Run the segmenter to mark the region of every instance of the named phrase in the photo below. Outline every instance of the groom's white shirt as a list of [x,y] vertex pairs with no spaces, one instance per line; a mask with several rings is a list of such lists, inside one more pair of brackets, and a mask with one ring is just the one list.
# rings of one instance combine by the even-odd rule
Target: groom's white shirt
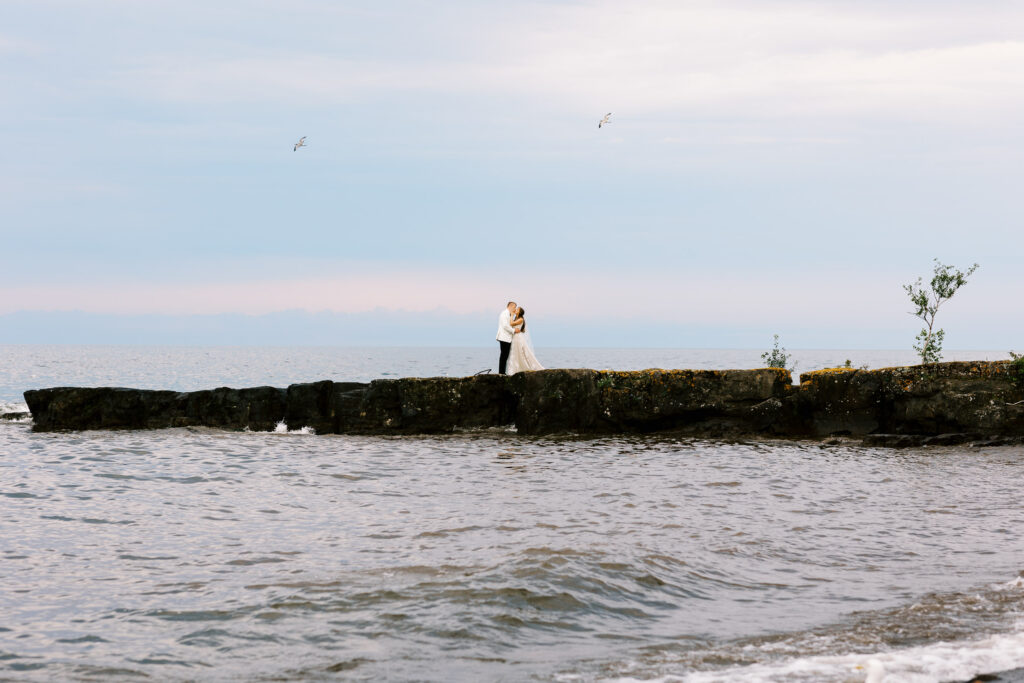
[[499,317],[499,324],[496,339],[501,342],[511,342],[515,331],[511,325],[511,315],[507,308],[502,311]]

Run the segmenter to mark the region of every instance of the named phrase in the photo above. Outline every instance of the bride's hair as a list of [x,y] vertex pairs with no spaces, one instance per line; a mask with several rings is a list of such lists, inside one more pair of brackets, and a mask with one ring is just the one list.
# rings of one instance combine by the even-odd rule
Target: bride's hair
[[518,312],[519,316],[519,317],[523,319],[522,331],[524,334],[526,330],[525,315],[525,309],[521,307],[520,307]]

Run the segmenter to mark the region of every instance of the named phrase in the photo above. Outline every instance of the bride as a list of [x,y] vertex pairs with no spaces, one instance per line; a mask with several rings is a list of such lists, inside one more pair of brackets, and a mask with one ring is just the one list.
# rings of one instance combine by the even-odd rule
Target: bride
[[506,374],[511,375],[519,372],[540,370],[544,369],[535,356],[526,328],[525,315],[525,309],[518,307],[511,324],[515,332],[512,339]]

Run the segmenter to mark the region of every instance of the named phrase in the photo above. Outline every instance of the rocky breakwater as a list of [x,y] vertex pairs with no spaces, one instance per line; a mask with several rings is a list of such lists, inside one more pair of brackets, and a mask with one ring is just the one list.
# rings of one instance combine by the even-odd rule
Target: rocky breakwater
[[144,429],[197,426],[268,432],[282,421],[291,429],[310,427],[320,434],[426,434],[471,429],[514,426],[520,434],[674,432],[710,437],[758,435],[792,438],[851,436],[882,445],[1004,440],[1024,437],[1024,389],[1010,377],[1008,362],[951,363],[875,370],[835,369],[804,373],[799,386],[793,386],[789,371],[777,369],[707,371],[665,370],[618,372],[587,370],[548,370],[507,377],[489,375],[460,378],[412,378],[361,383],[325,381],[279,388],[217,389],[192,392],[155,391],[117,388],[54,388],[25,392],[35,431],[102,429]]
[[779,425],[783,434],[812,436],[845,435],[864,437],[866,444],[900,446],[925,444],[944,445],[972,442],[980,444],[1019,441],[1024,435],[1024,385],[1012,375],[1010,361],[944,363],[870,370],[835,368],[801,374],[801,384],[795,388]]
[[267,431],[283,420],[291,430],[309,426],[320,434],[427,434],[469,429],[514,426],[522,434],[641,432],[673,429],[713,435],[764,431],[773,413],[769,409],[790,391],[791,377],[785,370],[765,370],[600,372],[592,370],[548,370],[507,377],[489,375],[459,378],[413,378],[356,383],[326,381],[292,385],[284,389],[266,387],[179,392],[112,388],[53,388],[24,392],[37,431],[104,429],[144,429],[197,426]]
[[26,391],[24,395],[32,415],[35,432],[100,429],[147,429],[202,426],[237,430],[270,431],[283,421],[291,430],[311,426],[317,433],[382,434],[444,433],[456,430],[509,425],[514,422],[515,398],[505,377],[482,376],[478,377],[383,380],[366,383],[324,381],[292,385],[286,388],[262,387],[243,389],[222,388],[191,392],[181,392],[102,387],[98,388],[64,387]]

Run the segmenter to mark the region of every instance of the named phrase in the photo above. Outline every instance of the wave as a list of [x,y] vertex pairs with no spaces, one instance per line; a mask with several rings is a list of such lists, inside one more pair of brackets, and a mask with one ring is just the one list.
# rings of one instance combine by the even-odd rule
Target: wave
[[[866,683],[933,683],[968,680],[982,673],[1006,671],[1024,667],[1024,622],[1020,622],[1016,633],[991,636],[980,640],[945,642],[893,651],[798,658],[782,662],[741,667],[715,672],[698,672],[680,676],[668,676],[652,680],[667,683],[705,683],[789,681],[841,681],[862,680]],[[640,679],[622,678],[619,682],[636,681]]]
[[[0,415],[15,413],[22,413],[29,414],[29,409],[27,404],[19,402],[12,402],[0,400]],[[31,416],[27,417],[10,420],[11,419],[4,420],[1,422],[14,423],[26,423],[31,422]]]
[[301,435],[315,435],[315,431],[313,427],[305,426],[295,430],[290,430],[284,420],[277,422],[272,433],[278,434]]
[[[931,594],[912,604],[890,609],[854,614],[849,622],[803,632],[739,640],[706,650],[678,654],[674,665],[662,662],[656,675],[644,675],[640,670],[651,666],[632,661],[632,675],[607,679],[622,683],[747,683],[796,682],[935,683],[968,680],[980,674],[1024,669],[1024,576],[970,593]],[[675,668],[679,673],[665,673]]]
[[306,426],[293,430],[289,430],[287,423],[283,420],[276,423],[275,428],[266,432],[255,432],[247,427],[242,431],[246,433],[266,433],[288,435],[315,435],[316,433],[314,428]]

